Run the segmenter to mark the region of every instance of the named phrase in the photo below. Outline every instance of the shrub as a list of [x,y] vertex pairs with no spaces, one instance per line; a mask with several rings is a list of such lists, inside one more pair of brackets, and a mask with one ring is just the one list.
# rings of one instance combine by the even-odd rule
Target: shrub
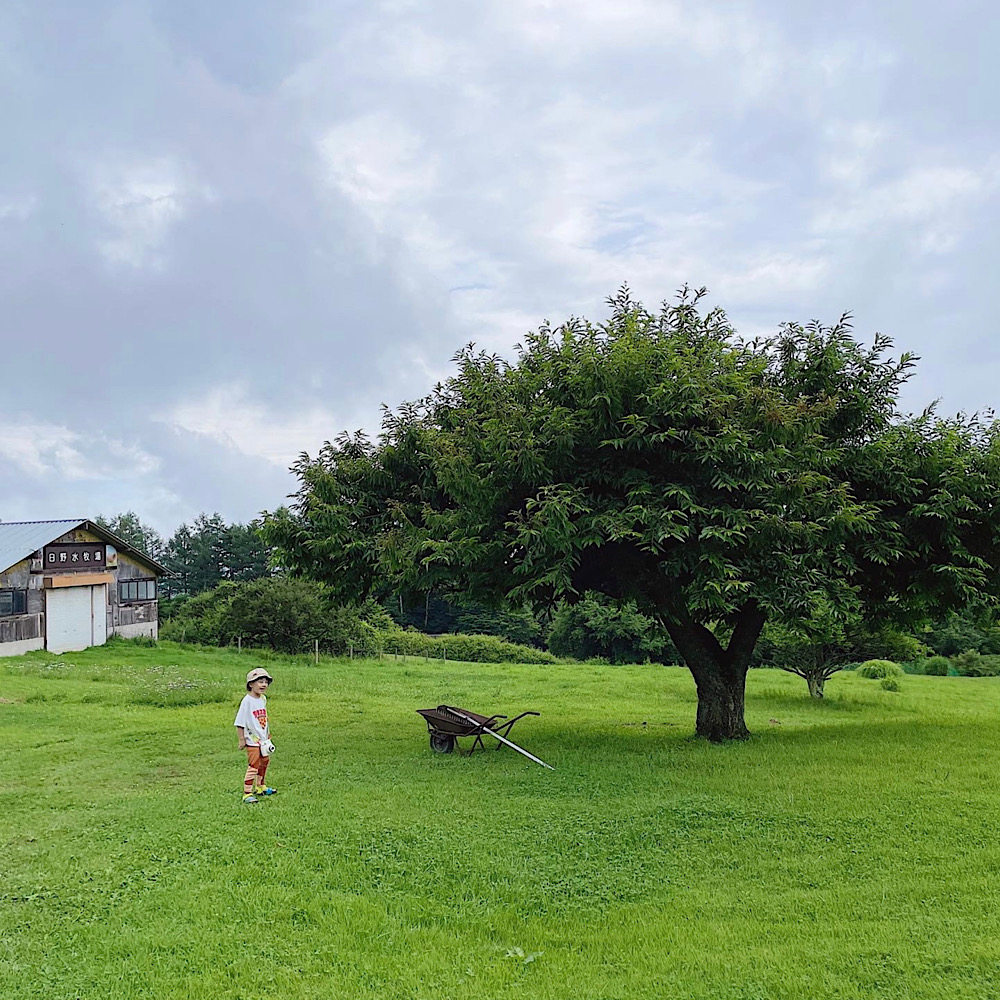
[[383,606],[392,620],[385,628],[414,629],[431,635],[456,634],[494,635],[508,642],[543,647],[544,643],[543,627],[529,608],[515,609],[492,608],[457,595],[427,593],[423,595],[412,595],[408,598],[398,595],[386,598]]
[[915,637],[891,628],[883,628],[855,645],[854,653],[858,659],[876,658],[898,663],[913,660],[925,652],[926,647]]
[[884,690],[896,692],[900,691],[900,684],[896,677],[891,676],[880,679],[880,687]]
[[902,668],[896,663],[892,661],[879,659],[873,659],[864,662],[857,669],[857,673],[861,676],[870,679],[883,679],[896,676],[901,676],[903,672]]
[[988,655],[1000,654],[1000,628],[991,621],[989,612],[981,608],[971,608],[949,614],[944,620],[937,623],[926,632],[926,641],[936,654],[949,657],[953,657],[967,650],[973,650]]
[[600,657],[613,664],[645,662],[649,660],[666,663],[678,663],[681,659],[660,625],[639,611],[633,601],[619,603],[599,594],[589,593],[574,604],[563,603],[554,614],[548,637],[549,648],[554,654],[584,661]]
[[552,664],[559,661],[551,653],[529,646],[511,643],[492,635],[476,635],[450,634],[442,636],[430,636],[420,632],[408,630],[382,631],[378,634],[379,648],[387,653],[457,660],[470,662]]
[[992,655],[983,655],[975,650],[968,650],[952,658],[951,664],[960,676],[979,677],[996,676],[1000,675],[1000,656]]
[[945,676],[949,673],[950,662],[947,657],[934,655],[926,659],[923,664],[923,673],[927,675],[936,676]]

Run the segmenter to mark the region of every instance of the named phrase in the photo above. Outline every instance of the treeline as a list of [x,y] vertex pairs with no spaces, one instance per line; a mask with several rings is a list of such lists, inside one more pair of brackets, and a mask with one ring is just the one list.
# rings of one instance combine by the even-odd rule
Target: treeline
[[190,525],[182,524],[167,540],[142,522],[135,512],[129,511],[110,517],[97,516],[96,521],[134,547],[144,552],[168,568],[170,574],[159,581],[161,598],[199,594],[224,582],[246,582],[272,575],[269,550],[260,536],[258,520],[247,524],[226,523],[219,514],[200,514]]
[[[682,659],[659,624],[639,611],[634,602],[617,602],[598,594],[587,594],[574,603],[562,602],[547,615],[536,615],[529,609],[496,609],[453,594],[430,593],[407,598],[394,594],[356,609],[337,606],[321,583],[285,579],[260,535],[258,522],[227,524],[219,514],[201,514],[165,540],[131,511],[97,521],[168,568],[171,575],[160,579],[161,636],[214,645],[242,643],[289,652],[309,652],[318,643],[326,652],[364,655],[383,650],[475,660],[488,655],[502,661],[516,655],[523,662],[550,662],[554,657],[614,664],[647,662],[677,664]],[[794,629],[769,622],[754,652],[752,667],[779,667],[807,678],[822,678],[843,667],[874,659],[913,664],[919,670],[928,656],[946,657],[952,673],[973,674],[991,672],[1000,659],[1000,627],[985,607],[968,609],[909,633],[818,612]],[[929,665],[932,671],[944,669],[939,661]]]

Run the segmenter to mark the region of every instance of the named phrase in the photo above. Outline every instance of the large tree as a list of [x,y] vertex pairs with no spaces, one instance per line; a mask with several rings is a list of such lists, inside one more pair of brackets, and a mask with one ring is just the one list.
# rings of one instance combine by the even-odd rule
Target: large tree
[[611,317],[602,325],[576,319],[531,333],[512,363],[469,347],[455,357],[457,372],[423,400],[386,411],[379,441],[345,433],[293,467],[301,482],[293,503],[268,517],[263,532],[289,570],[323,580],[345,598],[457,585],[476,600],[540,605],[596,591],[634,605],[664,628],[694,676],[698,694],[697,733],[713,740],[744,737],[744,678],[765,621],[796,623],[821,602],[836,611],[890,621],[953,607],[996,587],[1000,498],[996,428],[974,418],[938,419],[932,411],[908,420],[897,414],[897,394],[912,369],[913,357],[890,358],[890,340],[879,335],[868,348],[854,338],[846,318],[832,327],[787,325],[770,339],[740,340],[721,310],[701,310],[702,293],[686,291],[654,314],[623,290],[610,301]]

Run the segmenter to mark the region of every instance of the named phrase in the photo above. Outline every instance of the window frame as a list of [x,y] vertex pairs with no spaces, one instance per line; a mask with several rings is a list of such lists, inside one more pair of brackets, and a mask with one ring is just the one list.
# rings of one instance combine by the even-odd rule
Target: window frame
[[[27,615],[27,597],[28,593],[27,589],[23,588],[0,587],[0,596],[11,594],[11,612],[5,612],[0,609],[0,619],[5,618],[10,618]],[[21,610],[16,610],[19,603]],[[18,601],[18,595],[20,595],[20,601]]]
[[[118,581],[118,596],[120,604],[127,604],[150,603],[158,600],[158,581],[156,577],[150,578],[138,578]],[[135,587],[136,597],[126,596],[127,588]],[[152,596],[139,596],[145,589],[147,594],[151,584]]]

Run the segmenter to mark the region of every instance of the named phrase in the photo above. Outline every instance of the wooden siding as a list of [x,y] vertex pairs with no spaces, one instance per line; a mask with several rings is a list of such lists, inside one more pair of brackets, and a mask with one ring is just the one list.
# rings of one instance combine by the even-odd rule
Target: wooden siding
[[121,602],[118,583],[130,580],[156,578],[156,574],[149,568],[140,564],[125,554],[119,553],[116,573],[116,583],[109,587],[109,632],[119,626],[156,622],[158,618],[158,601],[130,602]]
[[31,574],[31,559],[25,559],[0,573],[0,589],[27,590],[26,614],[0,618],[0,643],[5,643],[38,638],[44,635],[44,595],[41,588],[42,579],[40,574]]
[[30,573],[30,559],[25,559],[0,573],[0,589],[25,589],[29,587]]
[[0,644],[38,638],[43,635],[43,615],[36,614],[34,615],[21,615],[0,618]]

